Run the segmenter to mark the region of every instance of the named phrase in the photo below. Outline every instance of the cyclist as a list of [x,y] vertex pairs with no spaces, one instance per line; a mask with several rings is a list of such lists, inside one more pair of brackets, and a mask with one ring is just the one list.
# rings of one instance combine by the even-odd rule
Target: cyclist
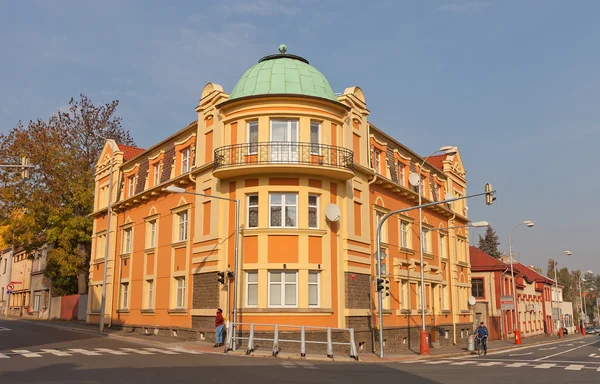
[[481,322],[479,326],[477,328],[474,333],[480,341],[484,351],[484,355],[487,355],[487,346],[488,330],[486,326],[485,327],[484,322]]

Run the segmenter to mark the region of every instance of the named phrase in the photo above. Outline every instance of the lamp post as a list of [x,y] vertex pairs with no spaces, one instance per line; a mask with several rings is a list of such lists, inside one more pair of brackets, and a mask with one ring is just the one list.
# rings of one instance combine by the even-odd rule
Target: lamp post
[[514,274],[513,264],[512,247],[511,236],[512,238],[512,233],[518,226],[525,225],[530,228],[534,226],[534,222],[527,220],[513,227],[509,236],[509,255],[511,272],[513,284],[513,304],[515,313],[513,318],[514,326],[514,332],[515,344],[521,344],[520,331],[519,327],[518,314],[517,300],[516,289],[516,280]]
[[[238,274],[239,246],[239,227],[240,205],[240,199],[231,199],[223,197],[210,195],[194,192],[189,192],[182,188],[171,185],[165,188],[166,191],[174,193],[190,194],[199,196],[231,202],[235,203],[235,223],[234,256],[234,268],[233,275],[234,273],[233,312],[232,327],[231,331],[234,336],[235,334],[237,319],[237,304],[238,282],[239,278]],[[234,337],[232,340],[232,349],[236,350],[236,342]]]
[[584,336],[586,335],[585,325],[585,321],[583,321],[582,316],[583,314],[585,317],[585,310],[583,302],[582,288],[581,283],[582,279],[584,281],[586,280],[581,277],[581,272],[578,280],[580,295],[580,306],[579,311],[580,323],[581,335]]
[[[564,338],[563,327],[560,311],[560,307],[558,295],[558,290],[557,269],[557,262],[555,259],[554,264],[555,289],[555,293],[556,311],[558,322],[558,329],[559,327],[558,334],[559,338]],[[571,251],[566,251],[563,252],[568,256],[572,255]]]
[[413,173],[409,176],[410,183],[414,186],[418,186],[419,225],[420,260],[420,272],[421,290],[420,294],[421,298],[421,317],[422,325],[420,335],[420,354],[429,354],[429,346],[427,340],[428,335],[426,330],[425,317],[425,295],[424,272],[423,263],[424,265],[423,244],[422,199],[422,184],[421,173],[428,158],[435,154],[442,152],[448,155],[452,155],[458,152],[457,147],[451,146],[444,146],[433,152],[426,157],[421,164],[419,170],[418,169],[419,174]]

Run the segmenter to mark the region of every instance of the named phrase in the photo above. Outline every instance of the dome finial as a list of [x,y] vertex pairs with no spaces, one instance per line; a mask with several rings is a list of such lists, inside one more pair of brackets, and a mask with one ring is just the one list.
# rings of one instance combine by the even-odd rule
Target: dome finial
[[279,44],[279,50],[281,54],[285,54],[287,50],[287,46],[285,44],[281,44],[280,46]]

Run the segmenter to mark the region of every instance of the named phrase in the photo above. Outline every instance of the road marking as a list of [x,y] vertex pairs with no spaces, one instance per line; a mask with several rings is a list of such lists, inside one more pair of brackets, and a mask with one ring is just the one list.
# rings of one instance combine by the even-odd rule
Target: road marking
[[529,353],[513,354],[508,355],[510,356],[524,356],[533,354],[533,352],[527,352]]
[[72,356],[72,354],[54,349],[41,349],[42,352],[49,353],[58,356]]
[[41,357],[43,356],[37,353],[33,353],[28,350],[11,350],[15,353],[23,355],[22,356],[30,358],[31,357]]
[[154,352],[158,352],[160,353],[172,355],[179,354],[178,352],[171,351],[167,350],[163,350],[156,348],[144,348],[145,350]]
[[440,360],[438,361],[432,361],[424,363],[426,364],[430,364],[432,365],[437,364],[441,364],[450,363],[451,361],[444,360]]
[[540,351],[544,351],[556,349],[556,347],[551,347],[549,348],[541,348],[539,349]]
[[529,364],[527,363],[518,362],[516,363],[508,364],[504,367],[519,367],[526,366]]
[[89,351],[82,349],[67,349],[70,351],[75,353],[79,353],[85,355],[92,356],[96,356],[101,355],[101,354],[97,352]]
[[535,361],[539,361],[543,360],[556,356],[570,352],[571,352],[577,349],[593,344],[595,344],[595,342],[587,344],[586,344],[560,352],[559,352],[555,354],[546,356],[535,360]]
[[474,361],[460,361],[462,362],[456,362],[450,364],[452,365],[465,365],[477,363]]
[[533,367],[536,369],[547,369],[552,367],[556,365],[557,364],[544,363]]
[[491,362],[489,362],[477,364],[479,366],[489,366],[500,365],[504,363],[493,361]]
[[288,361],[282,361],[281,363],[284,368],[293,368],[295,367],[293,363]]
[[154,353],[147,351],[131,348],[119,348],[122,350],[126,352],[137,353],[137,354],[148,355],[153,355]]
[[0,358],[9,358],[11,357],[2,353],[0,353]]
[[168,349],[173,351],[181,353],[194,354],[204,354],[204,352],[199,351],[191,350],[181,347],[169,347]]
[[0,326],[0,331],[10,331],[10,329],[3,327]]
[[120,351],[118,351],[106,348],[96,348],[95,350],[100,352],[104,352],[116,355],[127,355],[127,353]]
[[600,358],[600,355],[595,355],[597,354],[593,353],[588,356],[589,357],[596,358]]
[[585,367],[584,365],[575,364],[571,364],[564,369],[567,370],[573,370],[578,371]]
[[317,369],[319,368],[315,365],[309,362],[305,361],[298,361],[297,364],[307,369]]

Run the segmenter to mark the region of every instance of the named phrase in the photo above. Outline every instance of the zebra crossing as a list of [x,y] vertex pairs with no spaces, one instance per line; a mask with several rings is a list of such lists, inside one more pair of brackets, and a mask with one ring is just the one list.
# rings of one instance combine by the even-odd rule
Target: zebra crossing
[[51,356],[61,357],[84,356],[91,356],[114,355],[118,356],[139,355],[160,355],[203,354],[204,352],[186,349],[181,347],[170,347],[166,348],[117,348],[113,349],[105,348],[81,349],[77,348],[57,349],[44,348],[34,351],[26,349],[21,349],[7,350],[0,352],[0,359],[21,358],[39,358]]
[[282,367],[290,369],[301,368],[314,370],[319,368],[317,366],[307,361],[295,360],[294,361],[288,360],[282,360],[281,363]]
[[597,371],[600,375],[600,365],[596,364],[567,363],[565,362],[558,363],[538,362],[533,361],[525,362],[512,362],[504,361],[482,360],[466,360],[449,359],[447,360],[435,360],[431,361],[413,360],[398,362],[399,365],[412,364],[416,365],[420,364],[425,365],[437,365],[460,366],[498,367],[513,368],[524,368],[526,367],[536,369],[562,369],[568,371],[580,371],[584,370],[589,371]]

